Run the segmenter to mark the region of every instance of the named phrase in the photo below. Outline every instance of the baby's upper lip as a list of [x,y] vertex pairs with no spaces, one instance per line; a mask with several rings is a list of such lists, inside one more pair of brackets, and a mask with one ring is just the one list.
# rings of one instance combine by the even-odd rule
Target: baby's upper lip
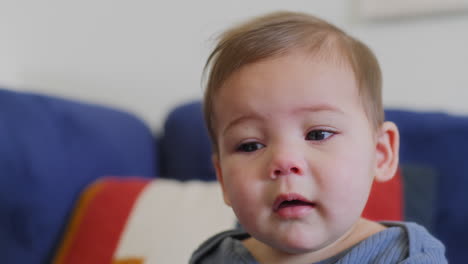
[[313,205],[315,204],[314,202],[309,200],[303,196],[299,194],[295,193],[286,193],[278,195],[273,204],[273,211],[277,211],[280,207],[283,202],[288,201],[292,201],[296,200],[299,201]]

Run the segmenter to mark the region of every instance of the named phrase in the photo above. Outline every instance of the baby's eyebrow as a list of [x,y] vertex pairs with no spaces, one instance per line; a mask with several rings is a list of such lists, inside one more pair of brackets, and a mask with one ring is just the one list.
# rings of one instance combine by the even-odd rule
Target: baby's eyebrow
[[317,105],[300,107],[293,109],[293,114],[297,114],[305,112],[324,112],[322,111],[330,112],[334,112],[340,114],[345,114],[343,113],[345,112],[338,108],[328,104],[319,104],[321,105]]
[[[340,109],[329,104],[317,104],[319,105],[307,106],[299,107],[292,109],[291,113],[294,115],[299,114],[305,113],[330,112],[340,114],[344,114],[344,111]],[[253,113],[248,113],[250,114],[239,115],[241,116],[236,117],[233,121],[229,122],[222,132],[223,135],[231,128],[240,123],[247,120],[261,120],[263,119],[261,115]]]
[[257,115],[253,114],[245,114],[247,115],[242,115],[238,117],[236,117],[233,121],[229,122],[227,126],[223,129],[222,133],[223,135],[231,128],[240,123],[241,123],[246,120],[261,120],[261,117]]

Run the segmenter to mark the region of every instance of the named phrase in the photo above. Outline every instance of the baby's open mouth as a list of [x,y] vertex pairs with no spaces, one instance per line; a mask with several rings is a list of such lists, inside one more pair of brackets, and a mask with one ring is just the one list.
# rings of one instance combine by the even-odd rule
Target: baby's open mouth
[[299,200],[294,200],[290,201],[284,201],[280,204],[278,209],[279,209],[287,207],[296,206],[311,206],[314,204],[312,203],[311,203]]
[[299,194],[293,193],[289,193],[285,194],[281,194],[277,196],[273,205],[273,211],[280,219],[289,220],[300,219],[310,214],[316,207],[316,203],[307,199]]
[[311,201],[308,200],[302,196],[298,194],[292,193],[288,193],[290,194],[282,194],[277,197],[274,203],[273,207],[273,211],[278,211],[284,208],[294,207],[305,206],[311,207],[315,207],[315,203]]

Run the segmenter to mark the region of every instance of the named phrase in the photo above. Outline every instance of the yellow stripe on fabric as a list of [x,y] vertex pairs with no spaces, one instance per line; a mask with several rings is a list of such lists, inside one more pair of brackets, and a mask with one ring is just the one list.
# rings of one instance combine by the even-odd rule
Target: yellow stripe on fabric
[[82,193],[76,206],[74,210],[70,221],[65,232],[64,237],[52,263],[55,264],[65,264],[64,261],[69,251],[70,247],[79,228],[88,206],[97,194],[103,187],[105,182],[98,180],[85,189],[84,193]]
[[124,258],[120,259],[114,260],[113,259],[112,264],[142,264],[144,263],[144,259],[142,258]]

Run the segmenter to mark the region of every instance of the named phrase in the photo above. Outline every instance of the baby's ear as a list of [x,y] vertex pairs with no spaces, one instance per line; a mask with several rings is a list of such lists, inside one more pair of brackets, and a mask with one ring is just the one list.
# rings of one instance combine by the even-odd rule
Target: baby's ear
[[375,179],[378,181],[387,181],[391,179],[394,175],[398,167],[399,157],[399,134],[397,126],[392,122],[384,122],[381,127],[377,132],[376,151],[376,164]]
[[231,204],[226,192],[225,189],[224,181],[222,173],[221,166],[218,153],[217,155],[215,152],[212,156],[212,160],[215,170],[217,179],[221,186],[223,195],[223,198],[226,205],[231,206]]

